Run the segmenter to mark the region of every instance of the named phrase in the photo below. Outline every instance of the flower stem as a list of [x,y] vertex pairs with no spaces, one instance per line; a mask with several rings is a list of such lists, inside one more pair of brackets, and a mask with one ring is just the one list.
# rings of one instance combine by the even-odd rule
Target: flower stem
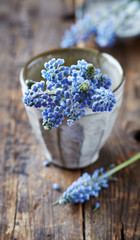
[[112,169],[108,171],[100,177],[98,178],[101,179],[109,177],[115,173],[126,167],[131,164],[140,159],[140,151],[139,153],[132,157],[126,161],[120,164]]
[[53,202],[52,206],[55,206],[59,204],[59,203],[60,202],[56,201],[54,202]]

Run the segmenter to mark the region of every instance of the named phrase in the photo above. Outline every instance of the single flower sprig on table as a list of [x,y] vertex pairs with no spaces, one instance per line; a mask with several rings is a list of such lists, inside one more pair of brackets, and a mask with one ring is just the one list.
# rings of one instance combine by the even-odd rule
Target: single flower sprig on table
[[32,80],[27,80],[26,82],[28,89],[25,93],[25,95],[22,99],[25,104],[30,107],[42,108],[43,125],[46,130],[50,130],[61,125],[64,118],[67,118],[67,122],[70,127],[77,120],[81,118],[86,112],[85,107],[90,108],[94,112],[112,111],[114,106],[116,102],[115,96],[110,88],[111,84],[111,80],[106,74],[102,74],[99,69],[96,69],[91,63],[87,63],[84,59],[77,61],[77,65],[64,66],[64,59],[56,59],[54,58],[44,64],[44,69],[40,72],[42,72],[42,77],[47,81],[35,82]]
[[79,179],[72,183],[72,185],[68,187],[66,191],[63,194],[57,201],[53,203],[53,206],[58,205],[58,204],[63,205],[69,203],[82,203],[85,201],[90,199],[90,197],[98,197],[99,193],[99,191],[103,188],[107,188],[108,186],[108,180],[110,180],[112,179],[112,175],[117,172],[131,164],[140,159],[140,153],[137,154],[126,161],[111,169],[105,172],[103,168],[102,168],[95,170],[93,174],[91,175],[87,173],[84,173]]

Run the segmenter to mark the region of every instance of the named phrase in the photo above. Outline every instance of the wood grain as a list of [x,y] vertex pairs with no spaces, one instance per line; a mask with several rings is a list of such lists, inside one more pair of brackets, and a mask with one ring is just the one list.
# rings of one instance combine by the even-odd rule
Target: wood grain
[[[140,176],[139,171],[140,163],[134,164],[130,167],[117,174],[118,180],[114,183],[110,183],[110,187],[102,191],[98,200],[101,205],[100,209],[93,214],[92,210],[96,199],[92,199],[83,205],[69,205],[64,207],[60,206],[52,207],[52,203],[62,194],[51,189],[53,185],[56,181],[61,187],[62,192],[81,175],[82,171],[70,171],[58,168],[54,166],[47,168],[43,167],[44,158],[29,124],[21,98],[21,93],[19,79],[19,73],[25,62],[35,55],[46,50],[58,47],[64,30],[69,27],[74,20],[70,18],[64,18],[63,6],[64,2],[60,0],[42,0],[38,1],[26,0],[21,1],[15,0],[0,1],[0,106],[0,240],[100,240],[140,240]],[[139,82],[140,76],[140,50],[139,39],[134,39],[133,41],[121,42],[113,48],[104,50],[117,58],[125,69],[126,79],[124,98],[123,104],[117,121],[111,136],[100,153],[99,161],[88,168],[83,170],[92,173],[95,168],[102,166],[106,167],[113,162],[117,164],[122,162],[139,151],[140,147],[140,123],[139,119],[140,113],[139,103],[140,95],[140,86]],[[88,41],[87,45],[93,46],[93,42]],[[69,9],[68,13],[74,11]]]
[[0,239],[20,239],[34,240],[43,239],[83,239],[82,205],[75,206],[57,207],[52,207],[52,203],[61,195],[52,189],[53,184],[56,182],[64,189],[80,176],[80,171],[73,172],[60,169],[53,166],[47,169],[43,167],[44,157],[41,152],[37,141],[31,131],[21,98],[21,93],[19,81],[19,72],[26,61],[36,54],[51,48],[58,47],[63,31],[70,23],[61,24],[61,14],[63,11],[63,4],[59,1],[43,1],[24,1],[20,2],[16,0],[14,1],[8,1],[1,3],[0,11],[1,17],[1,43],[2,41],[0,69],[1,76],[0,80],[1,94],[1,112],[0,119],[1,123],[0,130],[1,153],[0,184],[1,189],[0,202]]
[[[116,183],[110,183],[110,188],[102,191],[99,198],[102,208],[93,215],[91,211],[93,204],[93,200],[89,203],[84,204],[85,214],[85,239],[98,239],[129,240],[133,239],[140,240],[140,196],[139,192],[140,186],[140,179],[139,170],[140,164],[139,162],[117,174],[118,179]],[[87,171],[92,173],[94,169],[103,165],[107,167],[110,163],[118,164],[124,161],[136,153],[140,151],[140,123],[139,119],[140,115],[140,103],[139,86],[138,82],[140,78],[140,74],[139,70],[140,62],[139,56],[140,50],[139,39],[135,39],[132,41],[120,42],[119,44],[109,49],[104,49],[101,51],[107,52],[119,60],[125,71],[126,82],[125,83],[125,89],[123,103],[117,121],[110,137],[101,152],[99,161],[91,167],[86,169]]]

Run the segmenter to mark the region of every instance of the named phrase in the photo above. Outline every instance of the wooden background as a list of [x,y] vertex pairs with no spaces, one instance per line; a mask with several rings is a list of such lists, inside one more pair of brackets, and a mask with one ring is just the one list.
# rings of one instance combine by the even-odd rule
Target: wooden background
[[[19,80],[19,74],[21,69],[27,60],[39,53],[59,46],[64,30],[72,24],[73,20],[73,1],[68,1],[66,5],[63,0],[0,0],[0,240],[113,240],[140,240],[140,161],[134,164],[117,174],[118,179],[116,183],[110,183],[110,187],[102,191],[98,199],[101,205],[100,209],[93,214],[92,210],[95,202],[94,198],[84,204],[61,206],[52,207],[52,203],[62,194],[51,189],[55,182],[61,186],[63,191],[85,171],[92,173],[95,168],[102,166],[106,167],[111,163],[119,164],[137,153],[140,149],[140,57],[140,38],[134,39],[130,41],[121,42],[109,49],[103,49],[103,51],[110,53],[119,60],[125,70],[126,79],[124,99],[119,116],[109,139],[102,150],[98,161],[87,169],[71,171],[61,169],[54,166],[47,168],[43,167],[44,157],[36,139],[32,132],[21,98],[22,97]],[[86,43],[87,46],[96,47],[91,40]]]

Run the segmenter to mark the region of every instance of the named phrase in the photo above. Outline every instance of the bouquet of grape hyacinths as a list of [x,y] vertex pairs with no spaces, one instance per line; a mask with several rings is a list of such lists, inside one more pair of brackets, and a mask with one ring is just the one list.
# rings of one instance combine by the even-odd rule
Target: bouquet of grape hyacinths
[[44,69],[40,72],[42,72],[42,77],[47,81],[35,82],[32,80],[25,80],[28,88],[25,95],[22,99],[25,104],[30,107],[41,108],[42,110],[43,121],[43,125],[46,130],[50,130],[57,127],[62,124],[63,119],[67,117],[67,123],[70,127],[77,120],[81,118],[86,112],[86,108],[88,108],[95,112],[112,111],[113,107],[116,102],[114,94],[110,88],[111,84],[111,79],[107,75],[103,74],[90,63],[88,63],[84,60],[79,60],[76,65],[64,66],[64,59],[56,59],[54,58],[44,64]]

